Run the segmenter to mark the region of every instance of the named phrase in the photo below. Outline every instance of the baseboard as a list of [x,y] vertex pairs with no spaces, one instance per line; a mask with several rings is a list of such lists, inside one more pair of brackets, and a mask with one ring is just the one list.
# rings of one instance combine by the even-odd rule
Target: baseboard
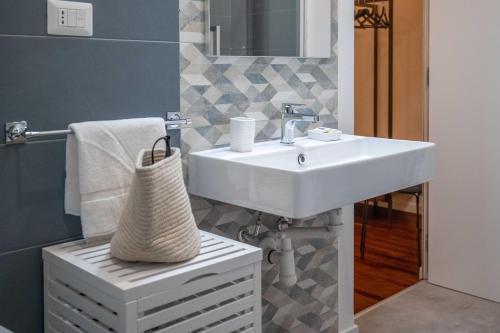
[[357,325],[354,325],[350,328],[342,331],[339,333],[359,333],[359,329]]

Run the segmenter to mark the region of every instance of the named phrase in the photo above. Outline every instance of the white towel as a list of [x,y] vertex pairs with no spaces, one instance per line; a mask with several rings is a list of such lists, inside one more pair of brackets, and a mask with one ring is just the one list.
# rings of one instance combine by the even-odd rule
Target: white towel
[[87,122],[71,124],[69,128],[75,133],[68,136],[66,154],[65,210],[67,214],[81,216],[83,235],[88,240],[110,237],[115,231],[129,193],[134,171],[135,162],[139,153],[143,149],[150,149],[155,141],[166,134],[164,119],[160,118],[145,118],[110,121]]

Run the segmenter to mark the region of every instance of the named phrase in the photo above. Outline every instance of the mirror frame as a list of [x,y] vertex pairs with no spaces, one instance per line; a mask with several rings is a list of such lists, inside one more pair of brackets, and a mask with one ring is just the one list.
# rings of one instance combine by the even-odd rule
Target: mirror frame
[[[332,16],[332,7],[334,4],[335,0],[328,0],[330,4],[330,20],[329,29],[330,27],[329,55],[324,57],[304,56],[304,42],[300,44],[300,55],[286,55],[288,56],[272,55],[259,56],[253,55],[230,55],[218,54],[214,54],[212,49],[211,27],[210,10],[211,2],[216,0],[205,0],[205,4],[206,8],[204,21],[205,35],[205,55],[209,57],[238,57],[261,58],[290,58],[313,59],[329,59],[334,55],[333,48],[334,44],[332,39],[334,18]],[[299,0],[300,2],[301,19],[300,26],[300,38],[304,41],[305,39],[304,25],[305,19],[304,15],[305,11],[305,0]],[[220,39],[220,32],[219,37]]]

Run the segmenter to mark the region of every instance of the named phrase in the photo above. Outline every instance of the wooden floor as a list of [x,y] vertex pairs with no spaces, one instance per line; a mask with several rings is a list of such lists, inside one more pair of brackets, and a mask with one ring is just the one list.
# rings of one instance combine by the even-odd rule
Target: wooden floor
[[378,218],[374,219],[370,214],[367,230],[367,234],[365,258],[361,260],[359,250],[361,230],[361,215],[359,205],[356,210],[355,219],[355,273],[354,309],[356,313],[414,284],[419,281],[418,270],[416,215],[397,211],[393,212],[393,223],[391,228],[383,211]]

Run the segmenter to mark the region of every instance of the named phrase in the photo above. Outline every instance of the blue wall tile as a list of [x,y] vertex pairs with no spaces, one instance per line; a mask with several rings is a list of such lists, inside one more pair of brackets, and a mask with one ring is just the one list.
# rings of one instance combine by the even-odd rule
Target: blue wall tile
[[[41,257],[42,244],[66,241],[81,237],[80,218],[64,215],[65,140],[45,141],[14,146],[5,146],[3,124],[8,121],[27,120],[33,130],[64,129],[71,122],[157,116],[165,117],[166,111],[179,111],[179,26],[178,1],[164,0],[83,0],[94,4],[94,38],[46,36],[46,0],[0,0],[0,136],[0,186],[3,190],[0,201],[0,325],[19,333],[34,333],[43,331],[43,311]],[[171,131],[174,145],[179,143],[179,131]]]
[[[57,243],[53,243],[0,255],[0,325],[16,333],[43,333],[43,266],[41,254],[41,249],[46,246],[52,245]],[[59,242],[65,242],[75,239],[68,239]]]
[[43,306],[42,267],[41,252],[40,248],[34,248],[17,252],[0,255],[0,290],[0,294],[2,299],[0,305],[0,325],[5,326],[6,328],[15,332],[42,332],[43,318]]
[[46,5],[42,4],[42,0],[0,0],[0,34],[34,35],[40,35],[46,33],[46,27],[44,28],[46,24],[46,14],[44,9]]
[[0,188],[4,189],[0,206],[0,253],[33,246],[81,235],[81,227],[79,218],[64,214],[65,140],[58,140],[49,142],[31,143],[25,145],[7,146],[0,146]]
[[[0,254],[6,252],[73,237],[81,237],[81,225],[79,217],[64,214],[65,145],[65,140],[53,140],[10,146],[0,145],[0,188],[4,190],[0,206]],[[172,146],[180,146],[180,130],[171,130],[170,133]]]
[[0,108],[0,123],[15,120],[27,120],[33,129],[43,130],[64,129],[71,122],[153,116],[165,116],[166,111],[179,111],[179,48],[178,43],[125,41],[113,41],[89,39],[41,37],[0,37],[0,44],[2,49],[9,52],[0,52]]
[[94,11],[94,37],[103,38],[119,38],[149,40],[172,41],[179,41],[179,4],[177,0],[93,0],[88,2],[92,2]]
[[[179,25],[178,2],[170,0],[108,0],[104,1],[92,0],[83,0],[80,2],[89,2],[93,4],[94,38],[123,39],[136,40],[179,41]],[[46,9],[47,5],[46,0],[1,0],[0,5],[0,34],[30,35],[47,36]]]

